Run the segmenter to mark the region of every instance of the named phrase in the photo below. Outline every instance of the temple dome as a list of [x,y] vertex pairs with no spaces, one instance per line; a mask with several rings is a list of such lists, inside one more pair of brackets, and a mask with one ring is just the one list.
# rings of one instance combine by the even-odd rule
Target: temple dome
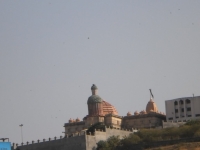
[[118,113],[115,107],[113,106],[109,103],[103,100],[102,102],[103,106],[103,115],[110,114],[118,115]]
[[128,111],[127,116],[131,116],[132,115],[130,111],[129,113]]
[[158,112],[157,106],[156,105],[152,98],[151,98],[149,102],[147,103],[146,110],[147,113],[154,112]]
[[77,117],[76,122],[80,122],[80,119],[78,118]]
[[91,95],[88,99],[87,104],[96,103],[101,103],[102,101],[101,97],[97,95]]
[[139,113],[142,114],[146,114],[146,112],[147,111],[143,110]]
[[137,110],[136,112],[135,110],[134,115],[138,115],[139,114]]
[[70,117],[69,123],[72,123],[73,121]]

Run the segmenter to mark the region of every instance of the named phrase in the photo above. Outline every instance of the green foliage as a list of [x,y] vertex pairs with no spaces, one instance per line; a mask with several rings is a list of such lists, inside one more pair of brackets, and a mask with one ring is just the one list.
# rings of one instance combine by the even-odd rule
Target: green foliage
[[188,121],[185,125],[191,125],[189,126],[196,125],[200,125],[200,120],[190,120],[192,121]]
[[105,130],[105,125],[103,123],[99,122],[93,125],[88,128],[87,133],[91,132],[92,133],[96,132],[95,131],[95,129],[104,130]]
[[110,148],[110,150],[114,150],[116,146],[117,147],[119,144],[120,146],[120,141],[119,136],[110,136],[112,137],[108,138],[107,142]]
[[141,140],[139,136],[135,134],[131,134],[127,137],[126,135],[121,141],[121,145],[120,143],[121,147],[121,149],[126,150],[127,148],[128,150],[130,146],[134,144],[137,144],[141,142]]
[[120,141],[119,136],[112,136],[108,138],[107,141],[99,141],[97,144],[97,150],[113,150],[118,146],[120,145]]
[[105,150],[109,149],[109,145],[108,145],[107,141],[104,141],[102,140],[98,142],[97,145],[97,150]]
[[125,150],[130,149],[131,145],[138,144],[143,144],[148,143],[165,140],[175,140],[181,138],[185,138],[200,137],[200,120],[195,120],[197,121],[192,121],[188,122],[184,125],[178,128],[173,127],[169,128],[161,129],[142,129],[137,132],[133,134],[131,134],[127,137],[126,135],[124,138],[120,140],[119,137],[114,136],[110,137],[107,141],[101,141],[98,143],[97,144],[99,149],[97,150],[114,150],[115,148],[120,146],[121,149]]

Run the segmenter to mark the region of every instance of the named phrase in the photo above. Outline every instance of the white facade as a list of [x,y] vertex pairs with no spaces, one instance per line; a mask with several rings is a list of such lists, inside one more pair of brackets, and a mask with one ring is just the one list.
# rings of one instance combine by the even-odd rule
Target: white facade
[[200,119],[200,96],[195,96],[197,97],[189,97],[179,98],[171,100],[167,100],[165,101],[166,115],[166,120],[168,121],[172,121],[176,122],[185,121],[196,119]]

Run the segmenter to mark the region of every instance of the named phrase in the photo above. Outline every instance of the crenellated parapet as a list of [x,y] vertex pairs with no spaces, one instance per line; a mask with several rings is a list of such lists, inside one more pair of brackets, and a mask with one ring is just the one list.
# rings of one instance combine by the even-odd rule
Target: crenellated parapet
[[60,136],[61,137],[56,137],[56,136],[51,138],[34,140],[29,142],[23,143],[18,145],[13,143],[13,150],[17,150],[18,149],[23,150],[27,150],[29,149],[34,150],[38,150],[55,149],[60,148],[60,150],[70,149],[81,150],[79,149],[89,150],[94,147],[96,147],[96,142],[97,144],[99,140],[105,140],[109,138],[111,136],[120,136],[120,138],[123,138],[124,136],[128,136],[129,134],[134,132],[133,130],[120,128],[115,128],[110,126],[106,126],[105,129],[95,129],[93,133],[89,132],[87,133],[86,131],[78,132],[71,134],[65,134],[65,136],[64,137]]
[[83,121],[71,121],[73,122],[66,123],[65,122],[64,127],[69,126],[81,125],[85,125],[85,122]]
[[68,135],[67,133],[67,135],[63,137],[64,136],[56,137],[56,136],[52,138],[50,137],[46,139],[43,139],[39,140],[41,139],[36,140],[32,140],[31,142],[28,141],[24,143],[19,144],[17,143],[13,143],[12,145],[13,149],[16,149],[17,147],[21,147],[35,145],[45,143],[49,143],[61,140],[68,140],[66,139],[75,137],[79,136],[82,136],[86,134],[83,130],[82,132],[75,133]]

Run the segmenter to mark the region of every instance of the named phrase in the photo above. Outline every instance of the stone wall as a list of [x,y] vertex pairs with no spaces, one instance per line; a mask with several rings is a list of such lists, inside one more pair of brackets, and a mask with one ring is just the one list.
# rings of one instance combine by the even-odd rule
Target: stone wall
[[187,122],[175,122],[171,121],[165,122],[163,120],[163,128],[177,127],[178,127],[185,124]]
[[122,139],[124,136],[128,136],[130,133],[134,133],[131,131],[118,129],[106,128],[105,131],[94,131],[96,132],[92,134],[94,135],[90,134],[92,135],[86,135],[86,149],[89,150],[95,150],[97,148],[97,144],[95,143],[97,143],[101,140],[105,140],[104,141],[108,139],[109,137],[114,136],[120,136],[118,137]]
[[151,112],[147,114],[141,114],[137,115],[127,116],[123,117],[122,123],[122,127],[125,128],[130,129],[134,128],[138,129],[145,128],[154,128],[161,127],[162,125],[162,121],[165,120],[166,120],[166,116],[164,114],[153,112]]
[[15,150],[67,150],[95,150],[97,146],[96,142],[97,143],[101,140],[107,140],[109,137],[114,136],[118,136],[121,138],[125,137],[123,136],[127,136],[131,133],[133,133],[132,131],[124,130],[119,129],[105,128],[105,131],[100,131],[96,130],[94,133],[90,133],[88,136],[85,132],[80,133],[75,135],[75,134],[71,137],[67,137],[60,139],[56,139],[45,141],[40,142],[40,141],[31,142],[31,143],[32,144],[28,143],[25,145],[18,146]]
[[27,145],[19,146],[15,149],[17,150],[67,150],[65,149],[74,150],[86,150],[86,145],[85,134],[83,135],[72,137],[71,137],[55,140],[48,141],[37,143],[29,144]]
[[69,123],[65,123],[64,128],[65,126],[65,136],[70,135],[73,133],[81,132],[82,130],[86,129],[85,122],[83,121],[79,122],[75,122]]
[[106,128],[106,139],[107,139],[111,136],[119,136],[120,140],[121,139],[125,136],[127,136],[131,133],[134,133],[130,130],[116,129]]
[[118,116],[117,117],[113,115],[108,115],[106,116],[104,121],[105,121],[106,126],[111,126],[117,128],[121,128],[122,119]]

